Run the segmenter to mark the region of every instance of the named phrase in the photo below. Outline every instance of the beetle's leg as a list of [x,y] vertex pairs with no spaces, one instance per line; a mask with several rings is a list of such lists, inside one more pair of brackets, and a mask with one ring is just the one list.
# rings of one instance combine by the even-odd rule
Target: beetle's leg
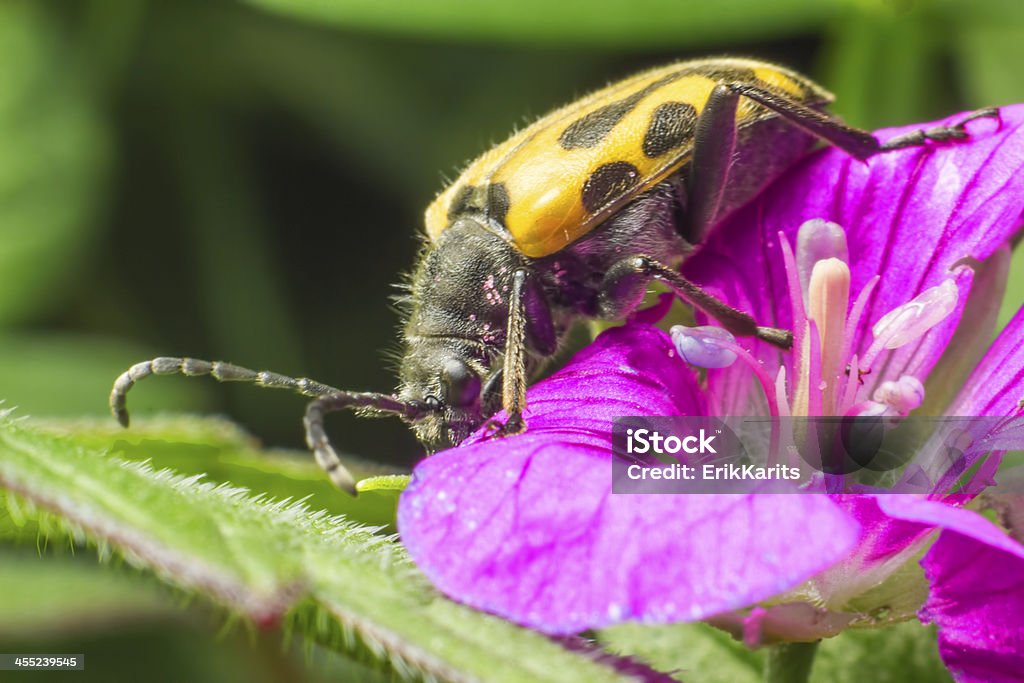
[[502,374],[502,385],[503,407],[506,413],[506,421],[499,431],[502,436],[522,432],[525,426],[522,419],[522,414],[526,404],[526,386],[527,382],[525,362],[527,318],[525,307],[525,288],[527,283],[528,271],[524,268],[518,268],[513,275],[510,297],[505,350]]
[[882,143],[869,132],[848,125],[820,111],[752,85],[741,83],[729,83],[716,86],[715,91],[723,89],[733,96],[745,96],[774,111],[779,115],[859,159],[864,160],[878,153],[922,145],[929,141],[942,141],[967,138],[965,124],[978,118],[989,117],[999,119],[1000,115],[998,108],[981,109],[970,114],[956,124],[917,130]]
[[[269,388],[286,389],[305,396],[318,398],[307,411],[306,425],[307,439],[319,463],[339,488],[354,494],[354,481],[328,443],[322,427],[322,416],[327,412],[349,408],[362,409],[370,415],[396,415],[411,420],[422,415],[422,406],[401,401],[396,397],[383,394],[363,392],[345,392],[307,378],[295,378],[268,371],[256,371],[225,362],[172,357],[160,357],[134,365],[116,379],[110,397],[110,406],[114,415],[123,426],[128,427],[129,417],[126,405],[127,393],[139,380],[152,375],[210,376],[222,382],[246,382]],[[328,398],[316,413],[313,406]]]
[[869,132],[848,125],[823,112],[756,86],[744,83],[722,83],[714,88],[697,120],[689,184],[686,238],[693,244],[700,243],[716,218],[729,177],[736,141],[736,110],[740,97],[746,97],[768,108],[787,120],[859,159],[864,160],[878,153],[922,145],[929,141],[942,141],[967,138],[965,124],[972,120],[984,117],[999,117],[999,109],[982,109],[967,116],[957,124],[913,131],[881,143]]
[[723,86],[716,86],[697,120],[690,174],[687,180],[686,239],[692,244],[701,244],[709,228],[714,224],[729,177],[729,173],[734,156],[736,137],[736,122],[735,118],[739,97]]
[[979,118],[995,118],[1001,122],[1000,110],[996,108],[987,108],[974,111],[966,116],[956,124],[951,126],[939,126],[928,129],[920,129],[892,138],[881,144],[880,151],[887,151],[924,145],[926,141],[940,141],[966,139],[968,135],[966,131],[966,123]]
[[688,303],[721,323],[725,329],[736,336],[755,337],[784,349],[792,347],[792,332],[782,329],[759,326],[751,316],[719,300],[669,267],[643,254],[625,258],[613,264],[606,274],[602,283],[599,306],[603,317],[620,318],[633,309],[643,297],[648,282],[654,278],[666,284],[675,294]]

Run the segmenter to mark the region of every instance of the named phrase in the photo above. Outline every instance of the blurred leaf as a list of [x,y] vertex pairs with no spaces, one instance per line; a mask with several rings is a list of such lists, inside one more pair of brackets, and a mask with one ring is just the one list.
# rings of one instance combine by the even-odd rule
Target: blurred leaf
[[[198,269],[194,276],[203,295],[200,304],[217,349],[245,348],[248,340],[260,339],[261,367],[275,368],[298,367],[300,354],[297,331],[289,313],[283,290],[284,279],[268,238],[269,229],[261,213],[255,190],[247,176],[248,169],[231,129],[215,117],[208,117],[183,107],[174,113],[177,125],[170,128],[168,154],[178,162],[177,171],[188,210],[187,223],[198,258]],[[254,392],[240,393],[240,403],[258,411],[263,406]]]
[[[679,679],[691,683],[756,683],[761,680],[764,664],[764,650],[752,651],[726,633],[706,624],[678,624],[663,626],[626,624],[599,632],[599,640],[610,649],[621,654],[635,656],[660,670],[676,671]],[[818,648],[811,675],[811,683],[857,683],[867,680],[877,683],[943,683],[952,680],[939,658],[935,630],[912,621],[881,629],[849,630],[834,638],[824,640]]]
[[1001,307],[997,324],[997,329],[1002,329],[1024,306],[1024,248],[1018,246],[1012,257],[1006,296]]
[[1014,0],[987,0],[971,4],[947,2],[942,4],[946,19],[956,29],[950,32],[951,46],[956,58],[962,88],[975,106],[1001,105],[1024,102],[1024,72],[1019,68],[1024,37],[1024,6]]
[[[18,407],[20,413],[36,416],[109,415],[107,400],[114,379],[133,362],[153,356],[152,351],[131,343],[73,334],[0,334],[0,400],[6,401],[6,407]],[[207,387],[195,382],[172,382],[153,383],[153,388],[139,393],[137,404],[143,411],[164,410],[201,410],[209,407]]]
[[818,650],[811,678],[812,683],[860,683],[866,679],[875,683],[904,683],[911,680],[917,683],[951,683],[952,678],[939,658],[935,628],[924,626],[916,621],[909,621],[882,629],[850,630],[837,637],[823,641]]
[[673,672],[678,679],[687,683],[760,683],[764,664],[763,652],[750,650],[723,631],[702,623],[653,626],[627,623],[599,631],[598,642],[614,653],[635,657],[659,670]]
[[156,588],[139,577],[99,566],[94,560],[85,562],[68,557],[42,558],[0,545],[0,585],[5,587],[3,600],[0,600],[0,641],[54,636],[63,633],[81,632],[96,628],[110,628],[121,624],[173,617],[180,614]]
[[948,89],[949,75],[940,58],[943,26],[929,11],[929,3],[922,3],[922,8],[907,12],[896,12],[891,4],[862,3],[860,11],[852,12],[832,23],[821,70],[821,80],[836,96],[835,109],[851,124],[870,129],[928,120],[949,113],[949,108],[956,105]]
[[848,0],[777,0],[770,2],[755,0],[723,0],[713,3],[666,0],[635,0],[631,2],[594,2],[590,0],[565,0],[553,3],[542,0],[520,0],[514,3],[482,2],[471,0],[393,0],[386,2],[371,0],[246,0],[252,5],[306,20],[327,23],[354,29],[385,31],[417,36],[475,41],[492,41],[573,45],[685,46],[704,45],[715,41],[776,35],[815,26],[849,4]]
[[965,20],[956,35],[953,45],[955,49],[963,87],[970,100],[981,106],[1010,104],[1024,101],[1024,74],[1019,67],[1022,44],[1024,44],[1024,14],[1017,19],[1009,18],[996,23],[991,23],[981,20]]
[[114,458],[66,439],[56,438],[6,420],[0,426],[0,485],[64,522],[73,534],[123,555],[130,563],[149,570],[168,583],[215,600],[264,625],[275,623],[294,607],[291,619],[299,632],[318,639],[341,651],[361,651],[402,671],[449,680],[523,681],[613,681],[625,678],[585,655],[568,651],[542,635],[448,601],[437,594],[411,564],[400,545],[343,519],[312,511],[302,505],[251,497],[244,490],[215,486]]
[[0,157],[0,324],[21,319],[51,302],[82,266],[83,254],[97,225],[96,213],[105,195],[109,152],[108,133],[100,119],[87,79],[83,81],[59,25],[42,4],[25,0],[9,0],[0,4],[0,63],[5,65],[0,83],[0,139],[4,140]]

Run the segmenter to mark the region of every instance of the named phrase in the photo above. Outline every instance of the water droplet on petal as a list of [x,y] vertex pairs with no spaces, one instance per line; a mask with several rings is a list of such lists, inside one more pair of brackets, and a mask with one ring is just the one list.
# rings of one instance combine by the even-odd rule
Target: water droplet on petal
[[955,309],[958,298],[958,289],[953,279],[946,279],[939,285],[926,290],[912,300],[894,309],[881,318],[872,329],[874,337],[887,349],[895,349],[917,339],[943,320]]
[[723,368],[731,366],[737,359],[736,353],[722,345],[722,340],[735,345],[735,339],[732,334],[722,328],[710,326],[696,327],[689,327],[677,325],[670,328],[670,334],[676,349],[685,362],[698,367],[709,368]]

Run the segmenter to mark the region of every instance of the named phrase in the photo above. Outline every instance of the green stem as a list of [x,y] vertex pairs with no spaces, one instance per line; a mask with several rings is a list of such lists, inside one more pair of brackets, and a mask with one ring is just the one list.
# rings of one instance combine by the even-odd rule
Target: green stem
[[764,676],[765,683],[806,683],[809,678],[819,641],[811,642],[782,643],[770,647],[768,651],[768,658]]

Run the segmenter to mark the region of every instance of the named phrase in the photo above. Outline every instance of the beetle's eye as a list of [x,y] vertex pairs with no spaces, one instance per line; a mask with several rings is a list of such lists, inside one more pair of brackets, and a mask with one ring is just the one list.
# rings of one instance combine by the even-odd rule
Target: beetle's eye
[[450,359],[445,363],[441,375],[441,383],[445,404],[452,406],[468,406],[475,403],[480,393],[481,382],[479,376],[465,363],[456,359]]

